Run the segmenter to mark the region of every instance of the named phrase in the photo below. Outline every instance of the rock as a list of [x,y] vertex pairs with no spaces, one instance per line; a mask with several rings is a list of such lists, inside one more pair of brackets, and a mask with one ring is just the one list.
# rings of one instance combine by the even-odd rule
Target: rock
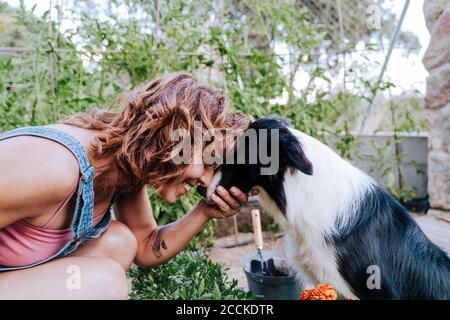
[[430,200],[430,204],[432,208],[440,209],[445,210],[450,210],[450,154],[448,153],[437,151],[430,151],[428,157],[428,188]]
[[422,60],[423,63],[426,69],[429,71],[442,65],[450,62],[450,39],[449,35],[450,31],[450,4],[443,12],[439,17],[434,26],[431,33],[431,40]]
[[[425,99],[425,107],[428,109],[435,109],[440,108],[446,105],[450,102],[450,62],[438,68],[433,70],[430,74],[427,80],[427,91]],[[450,53],[450,47],[449,50]]]
[[428,146],[430,151],[437,151],[446,152],[450,154],[450,103],[445,107],[440,109],[428,111],[426,119],[429,132]]
[[446,7],[450,6],[450,0],[429,0],[424,2],[423,9],[427,27],[430,32],[432,31],[434,24],[438,18],[442,13]]
[[425,0],[423,8],[427,26],[431,34],[431,39],[422,61],[425,67],[430,73],[430,75],[427,80],[427,93],[425,99],[425,103],[427,110],[427,124],[429,132],[428,146],[429,150],[428,159],[428,190],[430,203],[431,207],[437,209],[450,210],[450,0]]

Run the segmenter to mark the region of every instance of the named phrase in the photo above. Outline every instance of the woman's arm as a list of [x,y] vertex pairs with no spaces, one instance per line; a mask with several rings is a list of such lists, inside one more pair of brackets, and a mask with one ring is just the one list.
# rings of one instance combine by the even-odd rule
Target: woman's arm
[[[131,230],[138,240],[138,248],[135,263],[142,268],[146,268],[163,263],[167,261],[183,250],[192,239],[204,226],[212,217],[221,217],[230,216],[238,212],[238,209],[224,208],[225,210],[210,206],[209,207],[203,199],[197,206],[184,216],[175,222],[159,227],[158,226],[152,214],[151,206],[148,198],[145,186],[141,191],[132,195],[127,195],[121,198],[114,207],[114,211],[117,219],[125,223]],[[234,194],[234,198],[238,199],[240,203],[246,202],[247,196],[238,190]],[[224,192],[221,196],[233,203],[233,201],[227,191],[227,196]]]

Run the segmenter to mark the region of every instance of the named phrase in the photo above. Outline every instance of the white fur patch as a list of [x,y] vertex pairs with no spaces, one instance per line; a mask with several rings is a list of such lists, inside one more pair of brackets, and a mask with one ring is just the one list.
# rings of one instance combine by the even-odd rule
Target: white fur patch
[[208,203],[212,203],[211,196],[215,191],[216,187],[218,186],[220,181],[222,177],[222,173],[219,169],[214,175],[211,181],[211,182],[207,188],[206,193],[206,199]]

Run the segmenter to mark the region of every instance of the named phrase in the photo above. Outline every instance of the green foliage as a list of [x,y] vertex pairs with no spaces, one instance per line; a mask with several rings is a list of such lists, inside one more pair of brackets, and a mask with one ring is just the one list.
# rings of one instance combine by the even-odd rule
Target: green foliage
[[[308,8],[313,17],[313,21],[321,25],[321,29],[326,33],[326,43],[323,49],[330,51],[342,49],[343,45],[346,49],[353,48],[363,40],[367,47],[372,47],[374,42],[381,38],[391,39],[397,23],[397,18],[394,12],[389,9],[393,4],[395,0],[386,0],[382,1],[372,0],[320,1],[314,0],[301,0],[296,2],[298,6],[302,6]],[[398,39],[397,44],[410,48],[411,51],[420,49],[420,43],[415,35],[407,31],[401,31]],[[339,27],[339,11],[341,11],[343,16],[343,31],[345,35],[345,41],[343,41],[340,33],[335,30]],[[382,21],[378,27],[372,26],[375,11],[382,17]]]
[[[346,135],[344,145],[349,141],[348,134],[358,115],[357,106],[362,100],[369,100],[374,90],[385,90],[380,83],[373,87],[368,78],[358,78],[357,70],[364,70],[364,65],[348,66],[347,76],[354,76],[358,90],[351,91],[331,87],[333,72],[341,69],[341,60],[338,56],[323,63],[319,56],[327,36],[321,32],[327,29],[312,15],[307,1],[301,7],[297,1],[251,0],[237,2],[201,0],[197,1],[175,0],[162,3],[133,0],[112,0],[102,4],[89,0],[64,2],[64,7],[57,6],[58,15],[76,22],[73,29],[60,31],[61,18],[53,19],[49,33],[47,12],[39,19],[33,17],[22,7],[17,11],[2,8],[24,31],[22,36],[34,51],[2,60],[0,80],[0,106],[5,106],[0,117],[0,130],[7,130],[17,126],[45,124],[59,120],[63,115],[86,110],[93,106],[105,107],[113,96],[167,71],[185,70],[194,73],[202,80],[222,88],[229,97],[234,107],[256,118],[274,114],[290,119],[295,127],[311,135],[324,139],[326,134]],[[299,90],[294,87],[299,72],[307,72],[310,78],[307,88]],[[277,55],[274,48],[282,44],[286,48],[286,54]],[[6,90],[11,83],[19,85],[13,90]],[[57,47],[64,51],[53,51]],[[325,83],[319,87],[315,83]]]
[[129,273],[132,280],[132,287],[130,298],[139,300],[146,299],[171,300],[185,299],[186,300],[209,300],[250,299],[251,295],[237,288],[237,281],[228,279],[224,268],[220,265],[206,258],[200,252],[182,252],[173,259],[166,263],[146,271],[133,267]]

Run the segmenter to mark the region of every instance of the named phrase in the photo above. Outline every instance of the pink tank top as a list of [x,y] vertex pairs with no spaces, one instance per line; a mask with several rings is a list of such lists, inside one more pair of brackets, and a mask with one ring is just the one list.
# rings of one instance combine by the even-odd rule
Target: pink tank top
[[[73,239],[72,228],[57,230],[46,228],[57,216],[66,203],[67,203],[78,188],[75,188],[48,221],[44,225],[39,227],[28,223],[25,219],[19,220],[1,229],[0,230],[0,266],[13,267],[27,265],[41,261],[56,254],[67,243]],[[93,226],[97,225],[101,220],[106,212],[99,216],[93,218]]]

